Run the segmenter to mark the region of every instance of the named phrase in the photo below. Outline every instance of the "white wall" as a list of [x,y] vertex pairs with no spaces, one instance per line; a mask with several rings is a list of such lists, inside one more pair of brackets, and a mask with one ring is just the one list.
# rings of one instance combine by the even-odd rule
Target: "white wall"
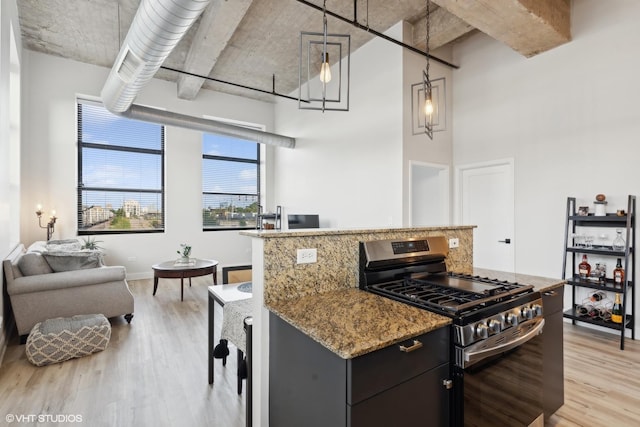
[[[98,96],[110,69],[80,63],[25,50],[26,82],[27,90],[23,101],[24,131],[22,179],[22,201],[23,219],[21,229],[22,240],[27,244],[46,238],[46,231],[38,228],[35,213],[35,205],[40,202],[46,211],[55,208],[58,218],[54,238],[72,238],[77,236],[76,209],[77,171],[76,94]],[[202,232],[201,215],[201,132],[168,126],[166,130],[165,180],[166,184],[166,229],[164,233],[98,236],[107,254],[106,263],[126,266],[129,278],[151,277],[151,264],[174,258],[181,242],[189,242],[193,247],[193,255],[197,257],[217,259],[221,265],[251,264],[251,240],[240,235],[235,231]],[[273,128],[273,104],[203,90],[195,101],[177,100],[175,83],[153,80],[136,99],[136,103],[196,116],[206,115],[266,125],[268,131]]]
[[[381,39],[374,39],[351,54],[351,76],[350,109],[349,113],[298,110],[296,101],[279,101],[276,108],[276,128],[279,133],[296,135],[297,143],[295,150],[280,150],[275,153],[274,204],[283,204],[286,213],[320,213],[321,227],[376,227],[409,225],[410,175],[410,162],[415,160],[450,166],[452,157],[452,134],[450,125],[442,132],[436,132],[433,142],[423,134],[412,136],[411,107],[411,84],[421,82],[426,58]],[[411,40],[411,25],[400,21],[386,33],[399,40]],[[431,79],[446,77],[447,85],[451,85],[451,69],[432,61],[431,66]],[[451,89],[447,87],[447,116],[451,115]],[[449,51],[438,52],[446,56]]]
[[[276,150],[274,166],[274,203],[282,205],[286,213],[319,213],[321,227],[333,227],[398,226],[402,224],[402,62],[402,49],[382,39],[375,39],[351,54],[350,112],[343,112],[298,110],[297,101],[279,101],[276,106],[276,132],[297,137],[296,149],[290,150]],[[389,34],[401,38],[399,24]]]
[[[572,42],[527,59],[481,33],[454,47],[454,61],[461,66],[453,75],[454,82],[453,101],[454,163],[459,165],[511,157],[515,158],[515,271],[553,277],[561,276],[566,197],[576,196],[580,205],[591,205],[597,193],[606,193],[609,211],[625,208],[627,194],[640,195],[639,142],[640,128],[638,102],[640,98],[638,42],[640,38],[640,2],[630,0],[610,2],[591,0],[574,0],[572,4]],[[609,260],[608,269],[612,270],[614,260]]]
[[[19,179],[20,169],[20,133],[21,129],[20,114],[21,72],[21,41],[16,2],[3,0],[0,5],[0,258],[4,259],[19,242],[20,212],[20,183]],[[0,363],[4,352],[6,341],[5,327],[6,325],[5,310],[8,306],[8,299],[3,285],[0,295]],[[2,266],[0,264],[0,278],[3,278]]]
[[480,33],[454,48],[455,60],[461,67],[454,75],[454,160],[458,165],[514,156],[516,176],[516,272],[560,275],[566,196],[575,196],[591,207],[596,193],[608,194],[609,210],[625,207],[627,193],[640,195],[640,170],[637,166],[640,153],[638,107],[640,92],[637,76],[640,65],[640,57],[635,54],[640,34],[637,18],[640,14],[640,1],[599,2],[595,0],[573,1],[572,16],[573,41],[528,60],[505,46]]

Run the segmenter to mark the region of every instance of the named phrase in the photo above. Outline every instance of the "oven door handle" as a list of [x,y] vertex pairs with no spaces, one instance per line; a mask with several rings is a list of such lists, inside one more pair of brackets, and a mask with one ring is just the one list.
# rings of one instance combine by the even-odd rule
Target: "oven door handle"
[[524,335],[516,339],[488,349],[478,351],[465,353],[464,357],[464,361],[471,364],[483,359],[512,349],[521,345],[534,338],[542,332],[545,322],[544,318],[540,318],[537,324],[528,332]]

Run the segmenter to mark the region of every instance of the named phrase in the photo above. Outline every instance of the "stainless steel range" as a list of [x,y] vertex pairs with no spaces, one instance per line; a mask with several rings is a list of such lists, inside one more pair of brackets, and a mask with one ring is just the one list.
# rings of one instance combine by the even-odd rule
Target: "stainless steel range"
[[541,335],[544,324],[541,294],[530,285],[448,272],[446,266],[448,246],[444,236],[399,240],[379,240],[360,243],[360,288],[386,297],[444,315],[452,318],[451,341],[453,388],[452,420],[454,426],[519,426],[542,425],[542,366]]

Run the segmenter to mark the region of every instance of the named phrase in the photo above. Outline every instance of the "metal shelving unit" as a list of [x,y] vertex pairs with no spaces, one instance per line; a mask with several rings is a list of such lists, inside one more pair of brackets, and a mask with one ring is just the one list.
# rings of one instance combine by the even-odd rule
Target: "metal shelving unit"
[[264,213],[261,205],[260,204],[256,224],[256,229],[262,230],[264,229],[263,224],[263,220],[272,220],[274,224],[274,230],[281,230],[282,226],[282,206],[277,206],[275,212],[271,213]]
[[[625,331],[631,330],[631,339],[635,339],[635,267],[634,263],[635,255],[635,225],[636,197],[629,194],[626,215],[622,216],[608,214],[604,216],[584,215],[576,215],[576,199],[572,197],[567,198],[567,208],[565,232],[565,246],[563,254],[563,268],[562,277],[572,289],[572,307],[563,312],[563,317],[571,319],[573,324],[580,322],[591,324],[620,331],[620,349],[624,350]],[[578,288],[586,288],[621,294],[622,298],[622,310],[625,315],[622,325],[611,322],[582,315],[577,312],[576,292]],[[604,282],[594,282],[580,278],[577,269],[580,259],[579,254],[589,254],[624,259],[625,279],[621,287],[615,287],[612,279],[608,279]],[[626,233],[625,246],[624,250],[614,250],[612,246],[600,245],[595,245],[589,248],[577,246],[575,240],[576,233],[581,227],[598,228],[607,227],[611,228],[624,229]],[[566,265],[569,260],[570,268]],[[570,273],[567,279],[568,269]]]

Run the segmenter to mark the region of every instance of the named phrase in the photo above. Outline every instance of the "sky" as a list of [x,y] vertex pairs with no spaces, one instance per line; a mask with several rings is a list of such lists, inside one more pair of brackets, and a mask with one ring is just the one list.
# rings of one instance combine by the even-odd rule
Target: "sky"
[[[88,148],[83,148],[82,181],[85,188],[89,187],[158,190],[162,189],[161,157],[156,154],[126,152]],[[123,118],[112,114],[102,107],[90,104],[82,104],[82,140],[86,143],[156,150],[161,150],[161,125]],[[204,191],[246,194],[257,194],[258,163],[227,162],[219,160],[202,159]],[[203,134],[203,154],[257,160],[257,150],[255,142],[221,135]],[[86,191],[83,194],[83,206],[93,205],[106,207],[107,203],[116,209],[122,206],[124,200],[138,200],[143,208],[157,209],[163,203],[158,193]],[[236,206],[245,206],[255,201],[255,197],[251,197],[207,196],[203,202],[203,207],[219,207],[211,204],[229,203],[233,201]]]

